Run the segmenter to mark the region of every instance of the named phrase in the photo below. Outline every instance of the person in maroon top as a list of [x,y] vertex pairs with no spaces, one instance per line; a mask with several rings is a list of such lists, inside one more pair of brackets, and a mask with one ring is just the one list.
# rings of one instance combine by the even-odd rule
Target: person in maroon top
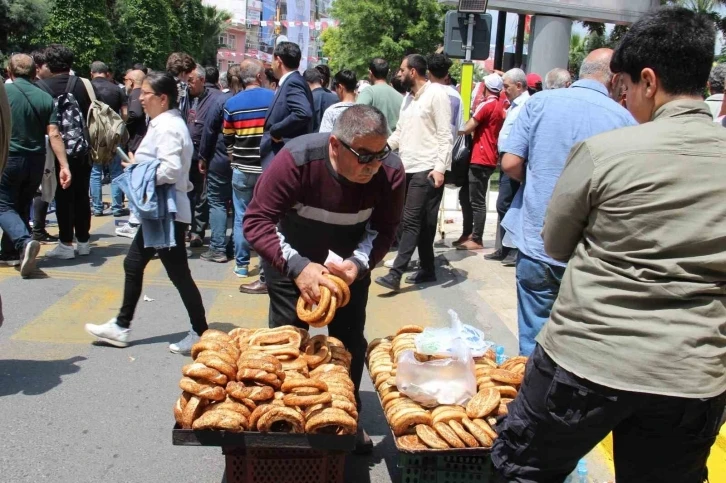
[[[341,114],[332,133],[320,133],[301,136],[288,142],[275,157],[258,181],[243,221],[245,238],[261,257],[270,299],[269,327],[277,327],[289,324],[308,329],[296,315],[296,304],[299,297],[310,303],[320,300],[320,286],[324,286],[340,296],[338,286],[324,275],[329,273],[339,276],[350,286],[351,298],[349,304],[337,310],[334,319],[328,327],[330,335],[339,339],[352,354],[351,377],[355,385],[355,395],[360,410],[359,390],[367,345],[364,332],[371,269],[381,261],[393,242],[403,209],[405,191],[405,173],[399,157],[391,151],[387,143],[388,129],[385,117],[378,109],[365,105],[353,105]],[[359,426],[357,452],[370,452],[373,443]],[[343,258],[341,262],[326,262],[330,251]]]
[[469,169],[469,184],[461,189],[467,191],[469,204],[462,202],[462,210],[471,209],[471,215],[464,218],[472,221],[472,225],[464,228],[464,234],[454,244],[458,250],[478,250],[483,249],[483,234],[486,217],[486,208],[489,180],[497,166],[498,154],[497,145],[498,139],[505,117],[505,112],[499,99],[500,93],[503,89],[503,80],[497,73],[486,76],[483,83],[485,87],[483,97],[483,102],[478,105],[471,119],[467,122],[464,132],[468,134],[473,133],[473,141],[471,161]]

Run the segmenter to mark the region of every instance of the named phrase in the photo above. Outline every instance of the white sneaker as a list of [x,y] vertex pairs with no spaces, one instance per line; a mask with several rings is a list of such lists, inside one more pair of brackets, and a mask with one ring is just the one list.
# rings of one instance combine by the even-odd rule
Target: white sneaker
[[127,347],[130,330],[121,327],[116,323],[118,319],[114,318],[102,325],[85,324],[85,328],[86,332],[104,342],[117,347]]
[[20,267],[20,273],[22,278],[28,278],[31,274],[35,268],[36,262],[36,258],[39,252],[40,248],[40,242],[32,240],[25,245],[25,249],[23,255],[22,261]]
[[384,267],[389,269],[393,268],[394,262],[395,262],[395,258],[389,260],[384,263]]
[[136,235],[138,230],[138,226],[136,227],[132,226],[132,225],[128,223],[116,229],[115,232],[117,236],[125,237],[133,239]]
[[79,256],[89,256],[91,251],[90,242],[77,242],[76,250]]
[[169,350],[174,353],[185,355],[191,354],[191,349],[193,345],[200,341],[200,337],[194,330],[190,330],[186,337],[182,340],[169,346]]
[[66,260],[73,259],[75,258],[75,252],[72,246],[64,245],[63,243],[59,243],[52,251],[46,253],[45,256],[49,258],[54,258]]

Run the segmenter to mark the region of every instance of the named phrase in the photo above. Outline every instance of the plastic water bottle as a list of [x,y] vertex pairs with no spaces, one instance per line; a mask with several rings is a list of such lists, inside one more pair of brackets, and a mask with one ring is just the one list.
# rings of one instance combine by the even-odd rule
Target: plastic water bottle
[[496,346],[495,350],[496,356],[496,364],[499,365],[503,364],[507,359],[507,358],[504,354],[505,350],[503,346],[499,345],[500,346]]
[[578,475],[577,483],[588,483],[588,475],[587,462],[584,458],[578,461],[577,470],[577,477]]

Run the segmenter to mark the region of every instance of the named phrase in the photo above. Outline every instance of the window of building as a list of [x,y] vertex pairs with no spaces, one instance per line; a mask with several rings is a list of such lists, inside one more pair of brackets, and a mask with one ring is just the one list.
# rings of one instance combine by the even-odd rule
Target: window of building
[[222,46],[231,50],[236,50],[236,35],[234,34],[224,33],[219,36],[219,42]]

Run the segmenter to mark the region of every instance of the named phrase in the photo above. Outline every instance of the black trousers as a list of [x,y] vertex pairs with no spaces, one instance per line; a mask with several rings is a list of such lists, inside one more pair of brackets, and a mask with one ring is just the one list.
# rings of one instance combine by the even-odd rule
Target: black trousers
[[[78,242],[88,242],[90,237],[91,215],[91,207],[89,193],[91,166],[89,159],[86,155],[80,158],[69,158],[68,162],[72,178],[71,185],[66,189],[62,188],[59,180],[56,192],[56,215],[58,223],[60,241],[67,244],[73,241],[74,235]],[[60,167],[56,161],[56,177],[59,177]]]
[[192,214],[192,219],[190,227],[190,232],[198,235],[204,240],[205,232],[209,225],[209,207],[207,193],[207,177],[198,171],[198,159],[193,159],[190,171],[190,180],[193,186],[193,190],[188,193]]
[[492,459],[500,482],[533,483],[561,483],[575,469],[577,462],[612,431],[614,440],[614,459],[617,483],[703,483],[706,475],[706,461],[724,419],[726,392],[711,399],[689,399],[623,391],[602,386],[578,377],[559,366],[538,345],[528,362],[524,381],[518,396],[508,407],[509,414],[497,426],[499,435],[492,450]]
[[470,204],[472,212],[472,240],[479,243],[483,243],[483,236],[486,219],[487,209],[487,197],[489,180],[495,169],[494,167],[471,164],[469,170],[469,190]]
[[[328,326],[329,335],[340,339],[352,356],[350,375],[355,387],[355,395],[359,410],[361,405],[359,394],[360,385],[364,366],[367,343],[364,333],[369,288],[371,281],[369,276],[350,285],[351,299],[348,305],[337,310],[334,319]],[[296,311],[296,306],[300,293],[294,282],[263,260],[262,264],[265,274],[270,301],[269,310],[269,327],[273,328],[285,325],[290,325],[309,330],[309,325],[299,320]]]
[[502,242],[505,230],[501,227],[501,223],[510,207],[516,193],[520,187],[520,183],[506,175],[500,168],[499,191],[496,207],[498,214],[498,221],[496,243],[495,245],[496,249],[503,249],[506,253],[509,249],[507,247],[503,247]]
[[32,230],[34,238],[39,238],[43,236],[46,231],[46,220],[49,203],[43,201],[41,193],[37,193],[33,200],[33,225]]
[[196,333],[200,335],[208,328],[202,299],[199,291],[193,279],[189,268],[185,245],[185,238],[186,224],[174,222],[176,247],[158,250],[144,247],[143,226],[140,226],[124,261],[125,282],[122,306],[117,317],[117,325],[128,329],[133,318],[142,291],[144,270],[154,254],[158,252],[159,257],[167,272],[170,279],[179,292],[190,319],[192,327]]
[[466,237],[472,234],[474,221],[473,214],[473,210],[470,199],[469,184],[466,183],[460,187],[458,197],[463,219],[462,228],[462,236]]
[[434,255],[433,244],[435,239],[438,213],[444,190],[444,186],[435,189],[428,177],[429,171],[406,174],[407,190],[402,222],[403,228],[396,259],[390,273],[400,279],[407,267],[416,248],[418,249],[422,271],[434,272]]

